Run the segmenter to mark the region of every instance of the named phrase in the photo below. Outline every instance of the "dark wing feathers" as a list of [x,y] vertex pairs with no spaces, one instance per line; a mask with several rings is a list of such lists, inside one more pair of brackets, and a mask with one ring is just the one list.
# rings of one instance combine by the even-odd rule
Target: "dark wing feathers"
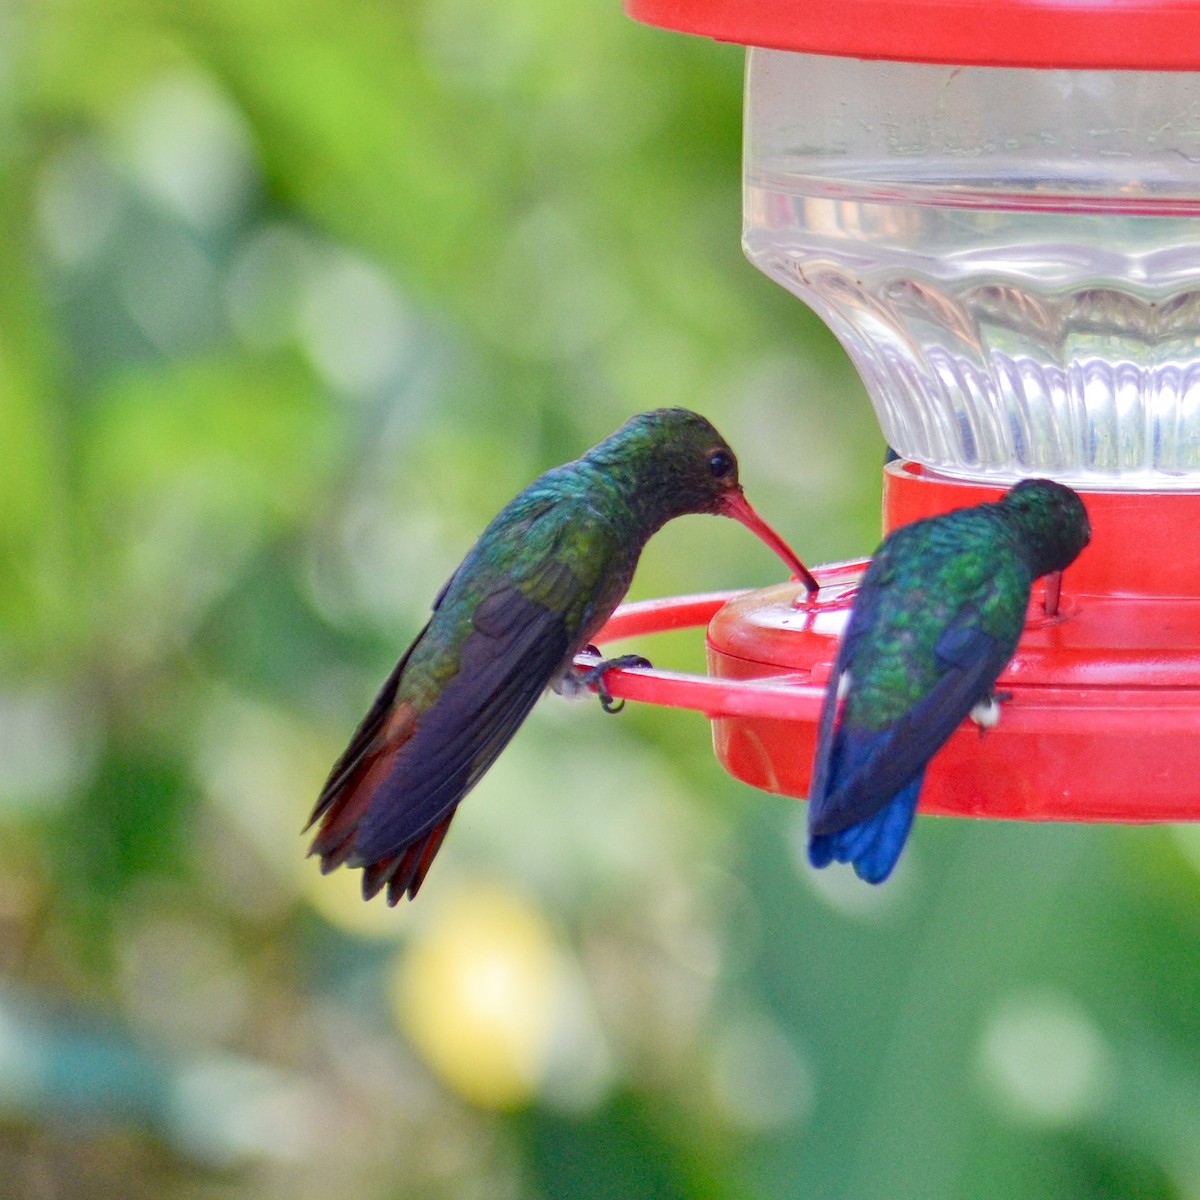
[[364,758],[374,750],[377,736],[392,710],[401,678],[409,659],[429,628],[428,622],[393,669],[378,693],[371,707],[355,731],[346,749],[334,765],[305,827],[305,831],[324,816],[335,802],[353,774],[363,765]]
[[311,851],[322,856],[322,871],[344,864],[363,867],[363,895],[369,899],[386,886],[388,903],[395,904],[406,892],[414,897],[444,838],[459,801],[482,776],[519,727],[545,686],[568,658],[571,648],[562,618],[512,587],[495,592],[478,606],[460,656],[458,672],[419,715],[408,700],[399,700],[403,671],[416,644],[396,667],[331,775],[312,818],[323,821]]
[[358,866],[400,853],[407,845],[445,821],[466,792],[478,781],[518,728],[570,650],[563,619],[512,588],[492,594],[482,605],[474,620],[475,630],[464,643],[459,671],[442,690],[435,702],[419,716],[414,732],[398,754],[390,772],[372,797],[369,808],[360,824],[349,862]]
[[826,760],[833,754],[832,743],[852,739],[853,753],[847,745],[840,756],[839,771],[821,777],[821,790],[813,787],[809,821],[810,831],[825,835],[869,818],[892,797],[922,774],[928,761],[991,688],[1012,652],[987,633],[970,626],[971,614],[964,612],[940,639],[935,654],[942,671],[933,687],[895,722],[882,731],[838,729],[831,738]]

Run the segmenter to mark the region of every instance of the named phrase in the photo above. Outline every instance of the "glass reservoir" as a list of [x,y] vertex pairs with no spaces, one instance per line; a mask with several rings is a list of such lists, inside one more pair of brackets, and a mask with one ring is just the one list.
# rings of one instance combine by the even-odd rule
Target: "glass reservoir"
[[744,242],[749,259],[815,309],[839,338],[864,378],[887,442],[903,457],[946,475],[996,483],[1041,473],[1081,487],[1155,490],[1200,488],[1200,75],[1178,71],[1043,69],[879,61],[753,48],[747,53]]

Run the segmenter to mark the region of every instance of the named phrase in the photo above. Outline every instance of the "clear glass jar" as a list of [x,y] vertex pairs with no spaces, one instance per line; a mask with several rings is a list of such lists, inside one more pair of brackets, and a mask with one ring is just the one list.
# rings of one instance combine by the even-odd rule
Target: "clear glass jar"
[[831,57],[751,48],[747,67],[744,240],[749,259],[813,307],[838,336],[864,377],[888,443],[902,456],[949,475],[999,482],[1035,473],[1098,489],[1200,488],[1200,75],[1184,72],[953,66]]

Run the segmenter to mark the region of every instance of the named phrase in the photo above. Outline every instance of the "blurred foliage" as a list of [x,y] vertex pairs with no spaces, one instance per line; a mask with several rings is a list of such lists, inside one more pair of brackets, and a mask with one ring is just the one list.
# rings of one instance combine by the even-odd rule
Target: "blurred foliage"
[[[868,553],[876,541],[881,443],[856,376],[819,322],[743,262],[738,248],[741,51],[635,25],[610,1],[116,0],[0,9],[0,271],[0,1194],[7,1198],[599,1198],[1200,1196],[1200,844],[1193,831],[1021,827],[924,819],[895,881],[879,891],[803,865],[803,805],[742,788],[714,765],[703,719],[631,705],[620,719],[548,699],[465,808],[416,905],[362,905],[349,871],[321,879],[298,834],[328,766],[449,571],[493,512],[539,470],[577,454],[639,408],[684,403],[709,415],[738,449],[753,502],[814,563]],[[743,530],[697,518],[675,523],[646,551],[635,596],[769,583],[779,567]],[[700,666],[699,636],[665,637],[654,657]]]

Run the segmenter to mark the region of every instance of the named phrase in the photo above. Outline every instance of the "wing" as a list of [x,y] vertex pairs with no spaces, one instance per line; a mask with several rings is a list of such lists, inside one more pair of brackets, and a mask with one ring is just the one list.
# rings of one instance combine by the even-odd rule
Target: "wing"
[[[322,854],[324,871],[330,870],[344,861],[345,854],[337,857],[345,838],[336,836],[348,828],[355,828],[363,812],[355,812],[343,791],[358,791],[361,799],[368,789],[361,789],[364,776],[373,769],[377,773],[411,734],[412,710],[410,705],[393,714],[399,686],[410,657],[429,632],[431,620],[423,628],[401,657],[381,688],[368,712],[354,732],[347,747],[332,768],[312,813],[305,827],[305,831],[326,815],[341,797],[337,818],[326,822],[310,853]],[[432,605],[434,615],[462,569],[461,563],[439,591]],[[386,721],[389,730],[382,731]]]
[[410,702],[396,702],[399,684],[412,651],[398,664],[326,785],[312,819],[323,821],[311,851],[320,855],[326,872],[343,863],[364,868],[364,893],[368,898],[387,884],[392,904],[405,892],[414,895],[435,855],[459,801],[477,783],[514,734],[571,649],[562,617],[511,587],[491,594],[474,612],[471,631],[463,645],[458,670],[429,706],[418,713]]
[[360,825],[351,862],[360,865],[385,857],[438,824],[478,781],[512,737],[571,649],[561,616],[510,588],[487,597],[473,619],[474,629],[463,646],[459,670],[428,709],[421,713]]
[[1012,648],[978,627],[974,608],[963,608],[938,640],[934,652],[939,674],[932,688],[896,721],[880,731],[838,728],[831,738],[822,790],[814,792],[809,811],[809,835],[820,836],[836,833],[873,817],[922,774],[927,763],[980,699],[987,695],[1012,652]]
[[[388,747],[396,748],[406,740],[405,718],[388,721],[407,662],[429,627],[428,623],[400,659],[380,690],[370,709],[357,728],[346,749],[333,766],[306,826],[305,831],[328,814],[345,789],[363,776],[365,772],[385,758]],[[331,842],[332,826],[346,824],[347,814],[343,796],[342,811],[332,820],[325,823],[311,851],[326,857],[335,854],[337,847]],[[326,871],[342,862],[341,858],[323,867]],[[386,721],[391,728],[382,733]]]

